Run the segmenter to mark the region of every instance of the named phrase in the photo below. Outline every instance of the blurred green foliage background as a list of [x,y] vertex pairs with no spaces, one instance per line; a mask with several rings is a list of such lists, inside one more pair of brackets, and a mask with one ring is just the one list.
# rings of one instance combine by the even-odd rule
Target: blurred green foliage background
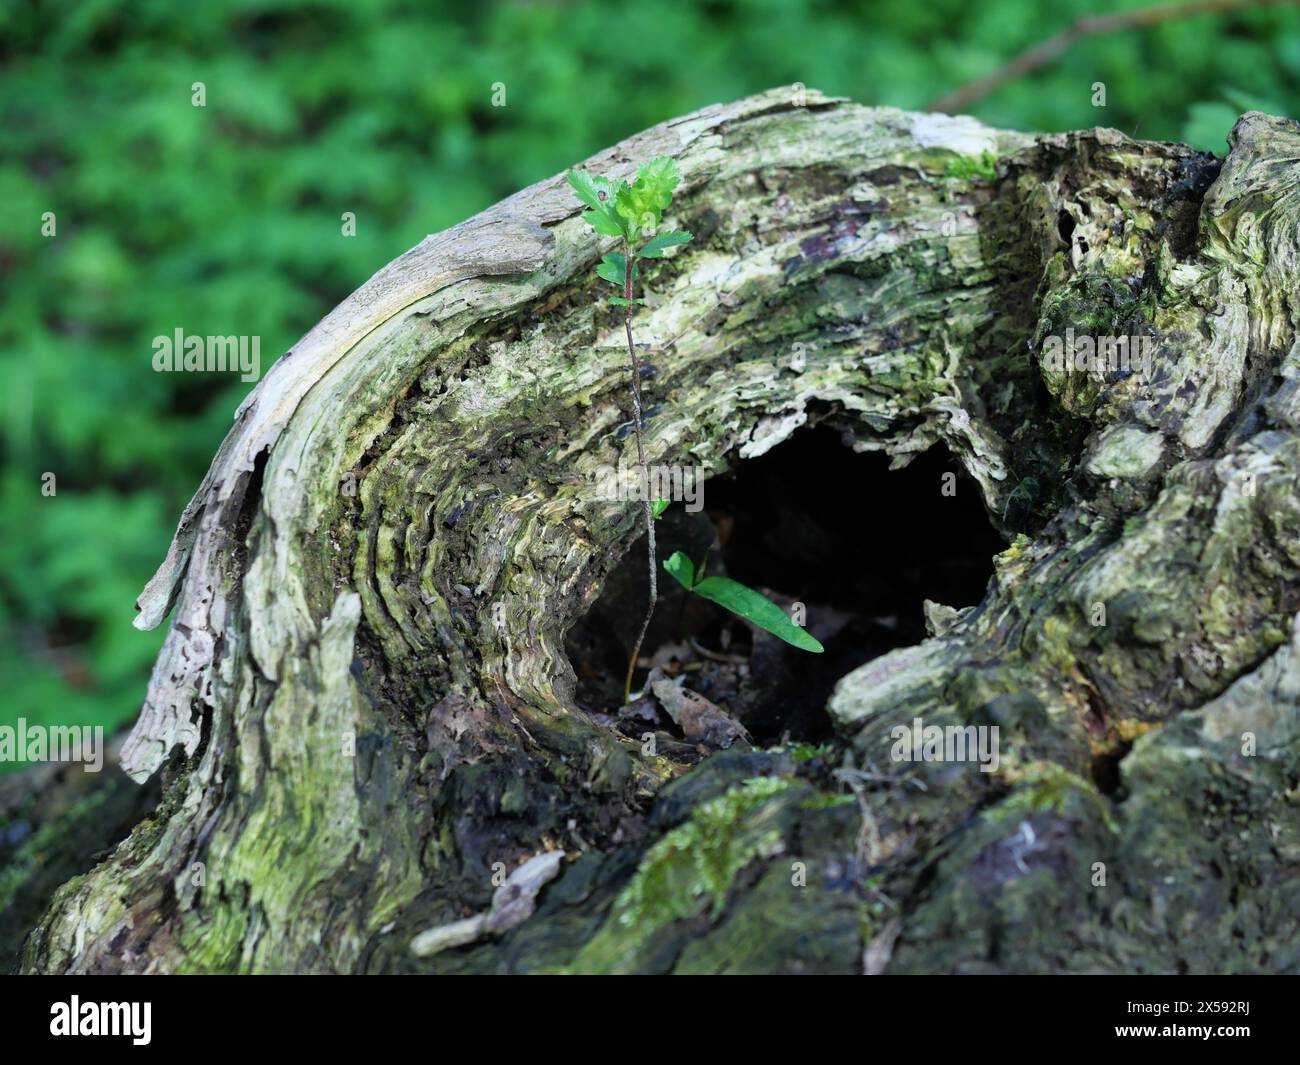
[[[386,0],[7,0],[0,8],[0,515],[0,722],[121,725],[137,713],[161,635],[132,629],[133,600],[164,554],[176,521],[249,387],[234,375],[153,373],[151,340],[161,333],[261,336],[263,369],[372,272],[420,240],[644,127],[703,106],[794,81],[862,101],[919,109],[1085,14],[1145,5],[1071,0],[739,0],[684,4],[587,0],[475,3]],[[970,110],[992,124],[1035,131],[1109,125],[1148,138],[1184,139],[1217,152],[1239,111],[1255,107],[1286,114],[1300,80],[1300,10],[1264,7],[1232,15],[1201,16],[1082,41],[1045,69],[1003,87]],[[1095,81],[1106,83],[1107,107],[1090,105]],[[56,214],[57,236],[41,236],[43,213]],[[356,236],[342,236],[340,217],[355,211]],[[195,81],[206,87],[206,107],[190,103]],[[492,106],[493,83],[505,85],[505,107]],[[47,471],[57,477],[57,495],[40,492]]]

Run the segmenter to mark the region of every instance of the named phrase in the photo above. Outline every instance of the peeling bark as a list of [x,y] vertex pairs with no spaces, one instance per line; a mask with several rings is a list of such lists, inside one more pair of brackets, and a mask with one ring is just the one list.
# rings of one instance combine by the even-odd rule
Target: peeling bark
[[[1300,969],[1300,627],[1300,572],[1297,126],[1253,112],[1236,125],[1227,161],[1105,130],[1036,136],[990,130],[969,119],[910,114],[780,90],[662,124],[587,161],[589,170],[622,176],[653,155],[675,155],[684,175],[672,219],[697,240],[649,267],[635,332],[646,363],[646,459],[724,470],[819,420],[841,427],[856,450],[885,450],[897,466],[941,443],[973,479],[1008,542],[983,602],[931,609],[935,636],[846,675],[828,706],[839,737],[830,752],[728,750],[695,765],[630,743],[577,709],[564,639],[637,535],[639,508],[596,498],[597,469],[632,459],[622,318],[598,302],[593,269],[601,254],[560,176],[532,187],[394,260],[279,360],[244,405],[139,604],[142,628],[173,620],[122,764],[139,781],[169,763],[160,810],[98,866],[61,887],[26,942],[26,971],[1275,971]],[[547,849],[568,855],[530,917],[502,934],[418,958],[413,937],[490,911],[502,876]],[[892,729],[919,716],[928,724],[998,725],[1000,767],[891,761]],[[1097,375],[1045,365],[1044,342],[1070,328],[1081,334],[1144,335],[1153,346],[1152,373]]]

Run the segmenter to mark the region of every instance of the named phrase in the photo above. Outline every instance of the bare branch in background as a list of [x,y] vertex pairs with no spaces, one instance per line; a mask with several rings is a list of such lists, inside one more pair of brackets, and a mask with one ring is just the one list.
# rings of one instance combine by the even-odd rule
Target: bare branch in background
[[1035,71],[1056,59],[1082,38],[1123,30],[1149,27],[1171,20],[1203,14],[1220,14],[1267,6],[1295,6],[1300,0],[1198,0],[1191,2],[1080,18],[1051,37],[1027,49],[995,71],[928,104],[928,110],[956,114],[986,96],[1007,82]]

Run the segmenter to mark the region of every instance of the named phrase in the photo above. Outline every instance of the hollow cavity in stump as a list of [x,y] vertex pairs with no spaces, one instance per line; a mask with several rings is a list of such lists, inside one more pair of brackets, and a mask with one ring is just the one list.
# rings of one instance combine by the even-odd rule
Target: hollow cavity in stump
[[[707,556],[709,572],[728,575],[769,595],[826,645],[826,655],[806,655],[707,601],[670,587],[649,630],[641,666],[658,669],[739,722],[756,745],[830,741],[833,728],[824,708],[838,679],[889,650],[919,643],[931,632],[926,614],[976,606],[984,596],[996,555],[1007,546],[990,522],[978,488],[942,447],[934,447],[900,470],[891,470],[887,455],[854,453],[851,436],[825,424],[799,433],[761,458],[733,462],[731,470],[704,483],[696,511],[679,505],[659,522],[665,553],[681,549],[697,559]],[[611,574],[599,599],[569,633],[565,647],[579,681],[576,694],[580,706],[630,737],[663,730],[676,737],[681,733],[650,689],[628,708],[621,707],[621,673],[640,618],[636,606],[646,593],[639,541]]]

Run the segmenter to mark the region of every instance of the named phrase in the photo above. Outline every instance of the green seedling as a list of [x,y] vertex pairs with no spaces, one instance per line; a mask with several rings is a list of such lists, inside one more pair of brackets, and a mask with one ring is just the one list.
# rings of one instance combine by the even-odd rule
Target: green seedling
[[718,576],[702,576],[685,553],[678,551],[665,561],[664,569],[689,591],[719,605],[796,647],[811,652],[820,653],[825,649],[811,634],[793,622],[782,608],[763,595],[734,580]]
[[[579,200],[589,208],[581,217],[600,235],[619,239],[619,250],[606,253],[596,270],[599,277],[620,289],[620,295],[610,298],[610,304],[624,308],[624,321],[631,371],[631,384],[639,471],[643,483],[648,483],[643,434],[643,412],[640,389],[641,369],[633,338],[632,324],[634,308],[645,301],[634,298],[634,288],[638,260],[661,258],[667,249],[690,241],[693,235],[683,231],[656,232],[680,179],[675,160],[670,157],[660,157],[640,166],[634,182],[616,181],[575,170],[566,175]],[[648,497],[643,500],[647,530],[650,595],[647,610],[628,664],[624,695],[625,702],[629,701],[634,670],[657,600],[657,570],[654,520],[666,509],[667,501],[651,501]]]
[[[643,483],[648,483],[643,434],[643,408],[640,389],[641,368],[633,337],[632,325],[634,308],[645,303],[634,295],[638,261],[662,257],[666,249],[689,242],[693,235],[682,230],[656,232],[680,179],[674,159],[661,156],[639,167],[635,181],[615,181],[576,170],[566,176],[579,200],[589,208],[582,217],[598,234],[619,239],[619,249],[605,254],[597,269],[597,275],[621,291],[608,302],[624,309],[624,322],[631,372],[631,387],[639,472]],[[698,575],[689,557],[676,551],[663,567],[690,591],[712,601],[796,647],[813,652],[823,652],[822,644],[791,620],[775,602],[729,578]],[[670,507],[670,500],[650,500],[647,495],[643,502],[647,532],[650,594],[646,613],[630,657],[625,680],[624,701],[629,701],[636,663],[658,599],[655,521]]]

